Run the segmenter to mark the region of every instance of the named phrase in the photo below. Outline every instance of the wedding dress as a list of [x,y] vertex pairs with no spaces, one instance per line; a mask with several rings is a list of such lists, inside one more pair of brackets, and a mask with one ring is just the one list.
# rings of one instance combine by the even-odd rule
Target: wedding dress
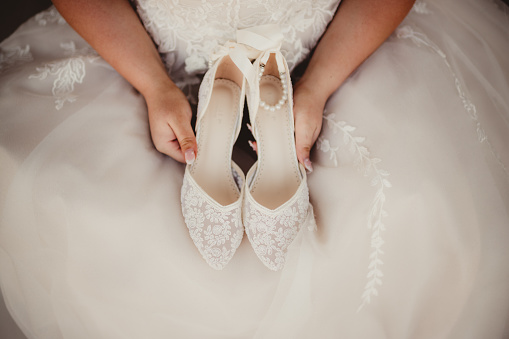
[[[315,170],[308,177],[309,193],[315,212],[317,230],[302,227],[290,248],[283,271],[271,272],[258,259],[245,237],[226,269],[216,272],[206,264],[190,238],[181,213],[180,198],[184,166],[157,152],[151,143],[144,99],[71,29],[53,7],[26,22],[0,46],[0,285],[8,310],[27,338],[474,338],[509,338],[509,10],[503,3],[487,0],[420,0],[388,40],[353,73],[327,103],[322,131],[312,154]],[[228,40],[234,39],[236,29],[271,23],[279,24],[286,39],[282,47],[291,70],[307,57],[333,16],[339,1],[194,1],[138,0],[136,8],[147,30],[151,34],[173,79],[195,101],[200,78],[207,68],[209,55]]]

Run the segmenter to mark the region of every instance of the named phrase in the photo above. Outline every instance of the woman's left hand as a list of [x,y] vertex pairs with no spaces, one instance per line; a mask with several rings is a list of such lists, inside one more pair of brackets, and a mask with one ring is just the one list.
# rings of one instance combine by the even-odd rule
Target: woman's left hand
[[299,162],[302,163],[309,172],[314,171],[310,159],[310,151],[317,139],[321,130],[324,107],[328,98],[324,97],[313,91],[313,87],[304,81],[300,81],[295,85],[294,92],[294,109],[295,127],[296,149]]
[[343,0],[340,5],[334,17],[317,46],[302,77],[294,87],[294,107],[296,144],[298,160],[310,171],[312,170],[309,154],[320,133],[324,108],[329,96],[333,94],[356,68],[385,41],[401,22],[410,10],[416,0]]

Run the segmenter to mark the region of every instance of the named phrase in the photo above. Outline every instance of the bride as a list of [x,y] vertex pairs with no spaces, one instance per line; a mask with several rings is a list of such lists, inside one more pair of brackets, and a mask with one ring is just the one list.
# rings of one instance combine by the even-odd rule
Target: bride
[[[409,0],[227,1],[76,1],[54,0],[55,6],[36,15],[0,44],[0,285],[8,311],[27,338],[509,338],[509,147],[509,23],[507,6],[495,0]],[[242,29],[277,23],[283,37],[280,49],[292,73],[296,158],[307,169],[309,196],[314,209],[316,229],[302,225],[288,249],[284,267],[275,273],[263,265],[245,236],[233,257],[222,271],[210,269],[193,243],[182,214],[180,196],[186,162],[191,163],[200,156],[191,121],[196,108],[198,88],[211,58]],[[242,131],[232,156],[245,172],[257,157],[246,146],[249,132]]]

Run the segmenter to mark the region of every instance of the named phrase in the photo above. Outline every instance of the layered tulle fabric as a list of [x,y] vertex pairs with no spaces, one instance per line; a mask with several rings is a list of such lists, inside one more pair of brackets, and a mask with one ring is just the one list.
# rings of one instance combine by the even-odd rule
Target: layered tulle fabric
[[[158,153],[151,144],[144,100],[57,16],[47,12],[23,25],[14,35],[0,44],[0,283],[5,302],[13,318],[28,338],[479,338],[509,338],[509,97],[509,24],[507,7],[496,2],[476,0],[420,0],[394,34],[359,68],[331,98],[326,107],[323,129],[313,154],[315,171],[308,176],[309,193],[316,217],[317,231],[302,227],[289,249],[284,270],[272,273],[258,259],[246,237],[223,272],[209,268],[191,240],[181,212],[180,197],[184,166]],[[186,50],[177,50],[180,58],[187,58]]]

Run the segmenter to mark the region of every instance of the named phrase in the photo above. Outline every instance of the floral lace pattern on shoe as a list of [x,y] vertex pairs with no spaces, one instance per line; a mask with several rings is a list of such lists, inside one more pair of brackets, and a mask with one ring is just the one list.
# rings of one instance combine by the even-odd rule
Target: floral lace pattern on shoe
[[213,268],[218,270],[223,269],[233,256],[241,242],[244,232],[241,215],[242,195],[242,189],[244,180],[243,175],[240,169],[232,167],[232,172],[239,189],[239,199],[233,203],[227,206],[223,206],[216,202],[201,189],[190,174],[187,168],[184,176],[181,199],[182,211],[185,221],[190,233],[191,238],[207,263]]
[[[284,267],[285,260],[288,246],[293,242],[301,226],[308,224],[309,229],[314,229],[315,226],[312,208],[309,202],[309,192],[305,176],[293,197],[283,205],[274,210],[271,210],[261,205],[254,200],[248,189],[245,190],[245,198],[243,210],[243,220],[248,238],[256,254],[263,263],[271,270],[278,271]],[[251,172],[247,179],[252,178]]]

